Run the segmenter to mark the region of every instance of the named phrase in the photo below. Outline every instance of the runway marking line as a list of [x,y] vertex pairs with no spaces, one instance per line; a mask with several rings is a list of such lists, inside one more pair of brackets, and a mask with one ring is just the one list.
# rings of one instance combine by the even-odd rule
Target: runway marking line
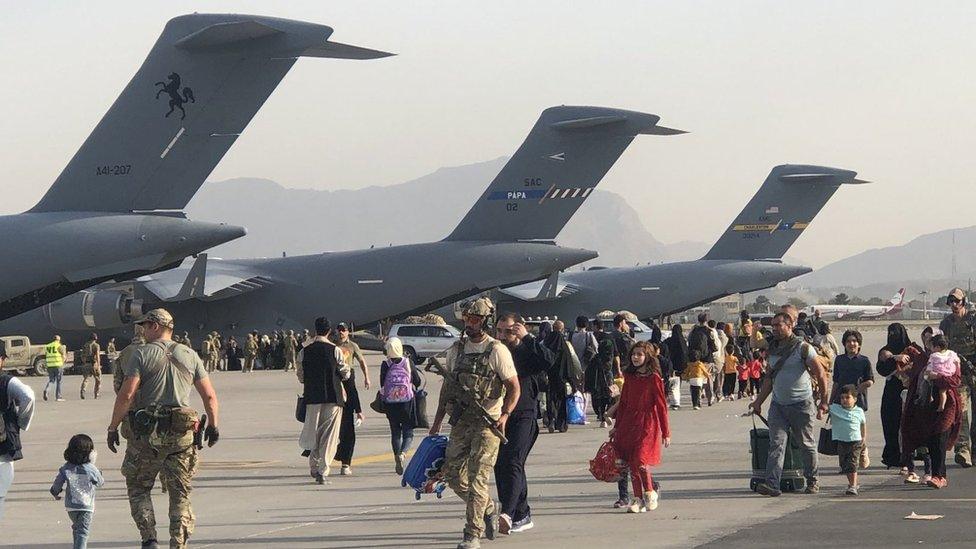
[[[263,536],[306,527],[329,522],[341,520],[352,517],[369,514],[374,512],[388,509],[393,506],[384,506],[364,510],[356,513],[336,517],[332,517],[323,520],[300,523],[251,534],[237,538],[239,540],[251,539]],[[202,548],[218,545],[217,543],[213,543],[197,546]]]
[[830,498],[830,502],[849,502],[853,503],[860,502],[869,502],[873,503],[880,502],[893,502],[902,503],[925,502],[976,502],[976,498],[913,498],[909,499],[901,498],[869,498],[847,497]]

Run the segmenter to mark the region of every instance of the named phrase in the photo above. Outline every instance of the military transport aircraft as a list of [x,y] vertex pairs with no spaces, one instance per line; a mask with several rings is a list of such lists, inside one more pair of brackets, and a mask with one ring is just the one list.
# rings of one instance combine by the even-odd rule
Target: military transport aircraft
[[177,329],[196,334],[218,329],[224,336],[254,330],[307,328],[318,314],[360,325],[432,309],[489,289],[535,280],[597,256],[595,252],[557,246],[553,240],[637,134],[673,135],[685,132],[657,125],[659,116],[630,111],[595,107],[562,106],[545,109],[526,139],[451,234],[438,242],[268,259],[230,260],[207,259],[205,253],[180,268],[140,278],[127,286],[105,285],[64,298],[41,309],[0,323],[0,333],[15,333],[43,339],[55,331],[75,343],[89,331],[124,327],[139,310],[160,306],[170,309],[177,321]]
[[[625,268],[594,268],[584,271],[550,275],[548,279],[492,291],[499,311],[517,312],[525,316],[546,316],[571,321],[579,315],[593,316],[604,310],[629,310],[641,318],[652,318],[686,310],[728,295],[767,288],[794,277],[810,272],[811,268],[782,264],[781,258],[841,184],[865,183],[855,178],[856,172],[826,167],[801,165],[782,165],[774,168],[753,198],[705,256],[698,260]],[[440,310],[441,315],[453,314],[452,310]]]
[[299,57],[378,58],[389,54],[327,41],[333,31],[330,27],[297,21],[241,15],[212,15],[194,14],[171,19],[139,70],[38,204],[23,214],[0,216],[0,233],[4,241],[4,274],[0,282],[0,319],[7,318],[108,280],[122,280],[178,266],[184,258],[246,234],[242,227],[188,220],[182,210]]

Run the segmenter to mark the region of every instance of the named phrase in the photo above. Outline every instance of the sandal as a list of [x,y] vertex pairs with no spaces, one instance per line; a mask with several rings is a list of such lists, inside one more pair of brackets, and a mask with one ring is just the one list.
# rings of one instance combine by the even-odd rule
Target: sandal
[[904,481],[904,483],[909,484],[919,484],[920,480],[919,476],[914,472],[909,472]]

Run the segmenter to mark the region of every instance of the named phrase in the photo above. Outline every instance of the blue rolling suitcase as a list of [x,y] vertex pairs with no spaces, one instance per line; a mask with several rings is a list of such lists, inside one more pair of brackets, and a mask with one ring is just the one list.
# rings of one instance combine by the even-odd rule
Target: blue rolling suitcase
[[442,467],[444,463],[447,445],[449,440],[447,436],[438,435],[434,436],[428,436],[423,439],[411,459],[402,477],[401,486],[409,486],[415,490],[417,500],[421,499],[421,495],[433,493],[440,499],[447,486],[443,478]]

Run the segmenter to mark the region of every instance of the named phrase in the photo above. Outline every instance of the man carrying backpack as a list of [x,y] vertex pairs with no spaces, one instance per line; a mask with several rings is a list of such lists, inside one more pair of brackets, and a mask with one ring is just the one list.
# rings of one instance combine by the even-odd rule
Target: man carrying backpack
[[959,436],[955,446],[955,462],[965,469],[973,466],[972,451],[973,441],[976,437],[976,422],[970,422],[970,415],[976,402],[976,373],[973,368],[976,363],[976,313],[968,310],[969,301],[965,291],[960,288],[955,288],[949,292],[946,302],[952,311],[940,323],[939,327],[947,338],[950,349],[960,357],[962,382],[959,387],[959,394],[962,407],[962,419]]
[[22,458],[20,432],[28,430],[33,415],[35,398],[33,390],[18,379],[2,372],[3,363],[7,357],[4,346],[0,342],[0,522],[2,520],[5,498],[14,478],[14,467],[13,462]]
[[[718,348],[715,342],[717,335],[713,339],[712,332],[708,325],[708,317],[706,313],[700,313],[697,318],[698,324],[694,326],[688,336],[688,352],[697,351],[703,362],[711,363],[713,355],[718,352]],[[708,405],[712,405],[712,388],[711,383],[705,386]],[[716,377],[713,370],[713,378]]]

